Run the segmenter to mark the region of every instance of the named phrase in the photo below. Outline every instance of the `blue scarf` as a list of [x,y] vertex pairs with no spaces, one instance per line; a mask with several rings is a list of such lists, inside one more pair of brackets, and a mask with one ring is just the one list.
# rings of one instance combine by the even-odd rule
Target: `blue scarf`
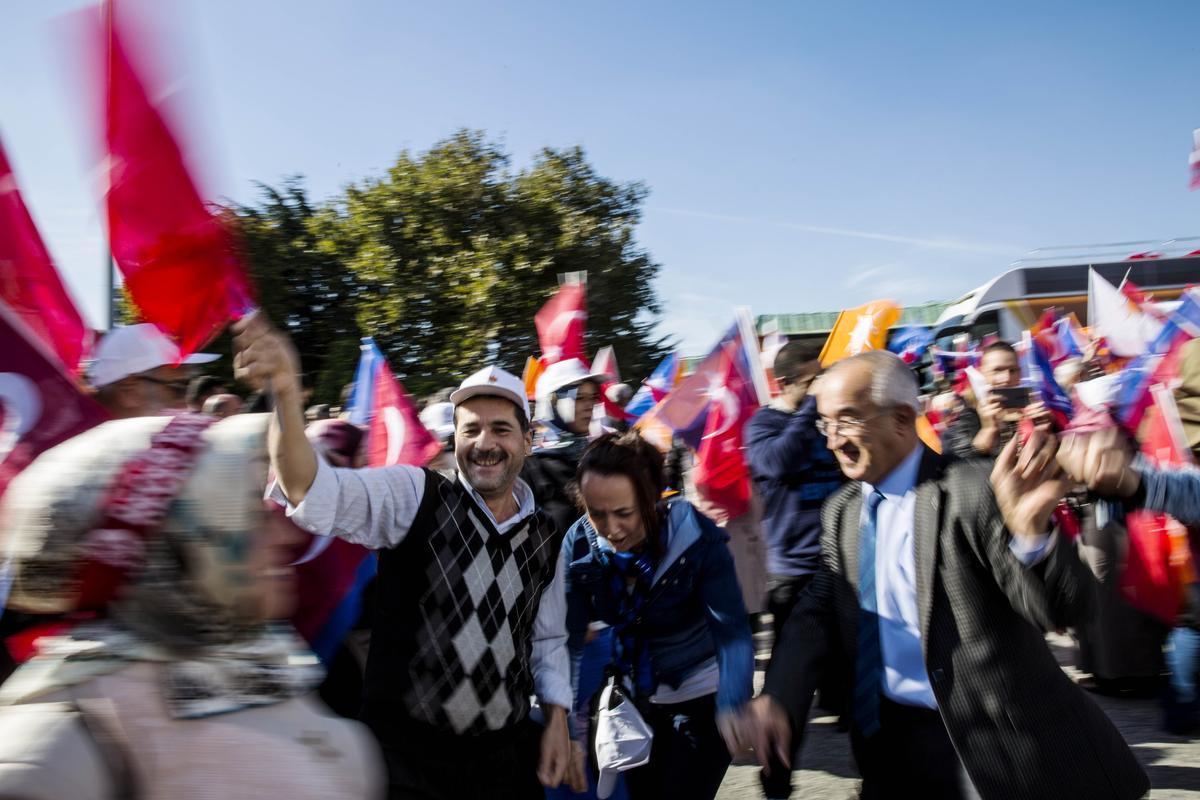
[[[610,589],[617,602],[618,620],[613,626],[614,634],[614,663],[622,673],[630,678],[637,696],[648,696],[653,692],[655,684],[648,650],[638,632],[637,622],[650,591],[657,565],[649,553],[609,552],[605,560],[609,575]],[[630,588],[627,580],[632,577],[634,581]]]

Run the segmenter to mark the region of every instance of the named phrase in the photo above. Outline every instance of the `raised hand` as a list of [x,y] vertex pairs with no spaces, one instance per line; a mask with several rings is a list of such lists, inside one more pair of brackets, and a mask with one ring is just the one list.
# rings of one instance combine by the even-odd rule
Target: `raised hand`
[[1019,435],[1013,437],[998,456],[991,477],[996,499],[1009,532],[1016,538],[1034,538],[1046,533],[1053,510],[1069,490],[1070,484],[1061,474],[1056,458],[1058,443],[1053,434],[1040,430],[1035,430],[1018,454]]
[[1089,433],[1065,434],[1056,460],[1069,477],[1101,495],[1112,497],[1129,497],[1136,492],[1141,482],[1141,476],[1133,466],[1133,454],[1128,437],[1117,426]]

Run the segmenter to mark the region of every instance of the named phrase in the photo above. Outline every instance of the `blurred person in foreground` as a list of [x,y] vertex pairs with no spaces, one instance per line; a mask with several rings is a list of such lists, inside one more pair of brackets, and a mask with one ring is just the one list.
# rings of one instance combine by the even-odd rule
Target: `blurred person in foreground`
[[586,515],[573,525],[563,545],[561,569],[567,570],[568,626],[572,656],[578,664],[590,621],[600,620],[612,626],[612,657],[617,673],[629,683],[635,703],[654,733],[649,763],[622,773],[633,800],[678,797],[699,800],[715,797],[737,745],[734,733],[736,718],[752,694],[753,650],[750,630],[725,532],[683,499],[664,502],[663,455],[635,432],[603,435],[588,446],[580,459],[574,490]]
[[774,374],[781,391],[779,396],[756,412],[746,427],[746,460],[764,508],[762,523],[767,543],[767,609],[772,615],[775,642],[795,603],[819,567],[821,527],[820,511],[825,499],[840,487],[844,479],[835,457],[826,446],[825,438],[816,430],[816,397],[809,391],[821,369],[819,360],[820,346],[809,342],[790,341],[779,350],[774,363]]
[[995,341],[983,348],[978,369],[989,387],[984,397],[975,397],[975,405],[964,404],[946,431],[944,438],[944,450],[961,458],[976,457],[994,458],[1016,432],[1017,424],[1022,418],[1030,418],[1043,430],[1050,430],[1051,419],[1047,410],[1041,402],[1030,402],[1027,391],[1018,407],[1011,405],[1013,392],[1020,396],[1021,382],[1019,359],[1013,345],[1003,341]]
[[95,391],[96,400],[116,419],[153,415],[168,410],[182,410],[186,407],[190,375],[188,366],[213,362],[220,357],[214,354],[197,353],[181,360],[179,348],[155,325],[148,323],[113,328],[100,341],[86,369],[86,380]]
[[297,541],[289,528],[273,525],[260,500],[266,477],[266,418],[243,416],[220,422],[200,414],[111,421],[44,453],[11,484],[0,507],[0,529],[12,568],[12,605],[43,613],[88,612],[63,630],[38,640],[38,653],[0,687],[0,797],[98,799],[102,798],[379,797],[383,787],[382,760],[366,728],[331,716],[311,692],[323,675],[316,658],[285,620],[295,602],[294,571],[288,567]]
[[[517,477],[531,445],[523,382],[498,368],[489,366],[468,377],[454,393],[456,477],[414,466],[358,469],[333,468],[317,456],[304,433],[298,358],[288,338],[255,315],[235,324],[235,375],[261,387],[269,382],[278,401],[270,432],[270,460],[276,477],[269,496],[287,506],[292,520],[309,532],[332,535],[377,550],[376,610],[366,668],[363,718],[380,740],[389,772],[389,798],[541,798],[544,786],[559,786],[571,759],[566,713],[572,702],[564,607],[557,564],[562,537],[535,506],[532,490]],[[530,695],[536,695],[547,724],[541,730],[530,717]]]
[[1044,639],[1044,631],[1075,623],[1087,613],[1091,576],[1069,543],[1050,528],[1051,513],[1067,486],[1056,474],[1054,437],[1037,430],[1018,455],[1016,439],[1001,452],[989,479],[986,461],[948,461],[921,444],[917,434],[918,390],[911,372],[895,354],[873,351],[839,362],[823,375],[818,393],[819,423],[850,482],[829,499],[823,511],[822,567],[793,611],[770,665],[762,695],[751,703],[741,735],[765,766],[774,758],[789,768],[794,739],[803,734],[814,688],[827,670],[844,670],[852,676],[851,743],[862,779],[862,798],[1114,798],[1121,800],[1143,797],[1150,786],[1146,775],[1110,720],[1060,668]]

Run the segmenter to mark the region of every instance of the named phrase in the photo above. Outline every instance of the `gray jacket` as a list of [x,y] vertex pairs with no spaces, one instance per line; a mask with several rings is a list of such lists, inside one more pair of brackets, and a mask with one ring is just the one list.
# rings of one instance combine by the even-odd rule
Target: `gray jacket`
[[[988,480],[989,463],[981,460],[949,461],[926,450],[916,486],[914,534],[918,607],[925,664],[944,724],[976,789],[985,800],[1072,798],[1139,799],[1149,790],[1149,780],[1113,724],[1085,693],[1064,674],[1044,640],[1044,630],[1073,624],[1088,612],[1095,581],[1070,544],[1059,539],[1040,563],[1027,569],[1014,556]],[[787,710],[798,733],[802,731],[813,693],[826,669],[842,670],[853,676],[857,631],[861,484],[852,482],[830,498],[823,511],[822,566],[786,624],[769,669],[764,690]]]

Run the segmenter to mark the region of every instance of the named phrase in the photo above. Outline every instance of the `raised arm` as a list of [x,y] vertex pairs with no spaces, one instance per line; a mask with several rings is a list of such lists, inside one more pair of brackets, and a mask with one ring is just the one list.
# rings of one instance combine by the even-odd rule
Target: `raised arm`
[[269,429],[268,443],[271,465],[279,485],[288,501],[295,506],[303,501],[317,474],[317,457],[304,432],[305,424],[299,375],[299,359],[289,339],[270,325],[260,312],[234,323],[235,347],[234,367],[235,377],[259,391],[266,391],[273,395],[275,406]]

